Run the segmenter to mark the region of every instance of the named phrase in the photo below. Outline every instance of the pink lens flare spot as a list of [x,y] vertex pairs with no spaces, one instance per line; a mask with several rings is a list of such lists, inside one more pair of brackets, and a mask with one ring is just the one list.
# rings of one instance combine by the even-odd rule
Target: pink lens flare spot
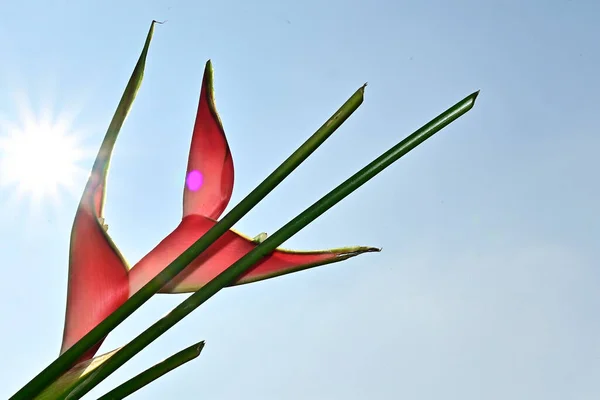
[[200,189],[203,183],[203,177],[201,172],[197,170],[192,170],[187,174],[186,181],[186,185],[190,191],[196,191]]

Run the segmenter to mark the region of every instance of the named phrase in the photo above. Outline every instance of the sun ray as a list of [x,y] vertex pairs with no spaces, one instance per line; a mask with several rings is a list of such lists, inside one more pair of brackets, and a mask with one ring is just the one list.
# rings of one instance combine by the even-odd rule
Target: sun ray
[[50,107],[42,107],[38,116],[34,113],[26,97],[21,96],[17,99],[18,109],[18,123],[5,119],[0,119],[0,187],[11,192],[13,198],[18,204],[27,199],[33,208],[38,208],[47,200],[59,206],[62,193],[66,192],[70,195],[76,195],[79,184],[85,177],[85,170],[79,166],[92,155],[81,143],[82,136],[72,128],[73,117],[65,113],[54,115]]

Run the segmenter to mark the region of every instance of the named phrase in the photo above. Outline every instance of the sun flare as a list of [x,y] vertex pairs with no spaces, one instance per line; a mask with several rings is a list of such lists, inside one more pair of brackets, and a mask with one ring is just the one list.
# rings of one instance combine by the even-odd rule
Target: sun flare
[[78,165],[86,156],[78,137],[70,131],[71,127],[66,119],[35,118],[30,115],[18,125],[10,123],[2,123],[0,127],[0,185],[15,188],[17,197],[28,196],[33,202],[38,202],[47,196],[57,200],[61,190],[72,191],[79,175],[83,172]]

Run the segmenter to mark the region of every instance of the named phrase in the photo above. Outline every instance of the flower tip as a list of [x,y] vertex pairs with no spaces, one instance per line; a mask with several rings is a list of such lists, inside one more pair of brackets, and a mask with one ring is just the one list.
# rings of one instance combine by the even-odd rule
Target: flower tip
[[255,243],[259,244],[265,241],[268,236],[269,235],[265,232],[263,232],[253,238],[252,241]]
[[381,248],[372,247],[368,246],[359,246],[354,248],[353,248],[344,255],[352,257],[365,253],[374,252],[380,252]]
[[212,62],[209,58],[205,64],[204,75],[204,79],[206,79],[207,86],[212,97],[213,87],[213,83],[214,73],[213,69]]

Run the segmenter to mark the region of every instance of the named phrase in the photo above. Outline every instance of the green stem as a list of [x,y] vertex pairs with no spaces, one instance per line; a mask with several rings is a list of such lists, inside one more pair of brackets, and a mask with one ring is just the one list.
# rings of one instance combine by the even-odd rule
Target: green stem
[[262,258],[269,254],[285,241],[291,237],[358,188],[420,144],[471,109],[479,92],[475,92],[456,104],[390,149],[330,192],[285,225],[259,245],[177,306],[168,314],[159,320],[119,350],[114,355],[95,371],[79,386],[69,395],[69,400],[79,399],[126,362],[224,287],[230,285]]
[[129,380],[118,386],[99,398],[98,400],[119,400],[126,397],[164,375],[174,369],[198,357],[204,346],[204,340],[191,346],[169,357],[161,362],[142,372]]
[[81,356],[108,334],[183,270],[196,258],[226,232],[265,197],[292,172],[346,121],[355,110],[363,103],[365,85],[356,91],[328,121],[324,124],[299,148],[212,228],[164,269],[154,278],[133,295],[120,307],[101,322],[42,371],[27,384],[9,399],[11,400],[28,400],[33,398],[71,367]]

